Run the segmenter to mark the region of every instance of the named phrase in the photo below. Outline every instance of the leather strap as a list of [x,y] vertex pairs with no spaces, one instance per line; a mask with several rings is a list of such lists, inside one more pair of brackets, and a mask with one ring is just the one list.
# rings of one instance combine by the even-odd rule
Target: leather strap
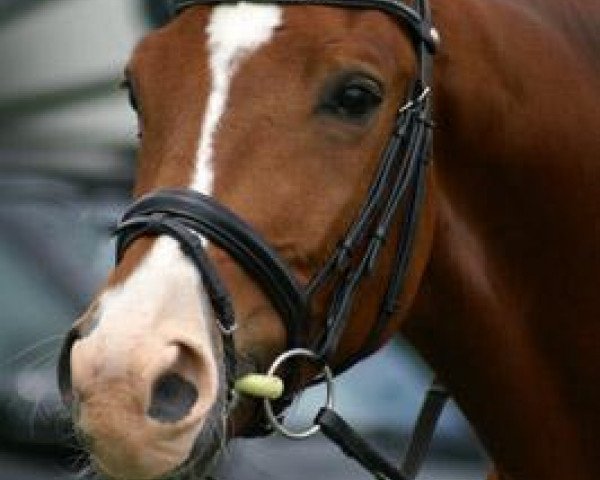
[[226,330],[232,328],[234,322],[233,311],[226,288],[222,283],[212,263],[205,253],[199,236],[203,236],[225,250],[262,288],[280,315],[288,333],[288,347],[293,348],[304,345],[303,337],[307,329],[307,304],[305,294],[286,265],[263,239],[247,224],[231,211],[208,196],[188,189],[163,189],[142,197],[128,209],[117,229],[117,263],[131,243],[141,236],[152,234],[167,234],[176,238],[201,272],[218,317]]
[[336,413],[328,408],[322,408],[315,419],[315,424],[320,425],[322,432],[348,456],[356,461],[378,479],[395,480],[414,480],[427,454],[436,426],[449,395],[442,385],[435,381],[428,390],[404,458],[399,468],[374,448]]
[[404,477],[408,479],[414,479],[417,475],[424,461],[436,428],[438,421],[449,398],[449,393],[439,381],[435,379],[426,394],[424,402],[414,427],[410,441],[400,470]]
[[223,349],[228,391],[232,390],[236,375],[237,359],[232,335],[235,328],[235,315],[229,294],[205,252],[201,238],[194,233],[176,219],[169,217],[164,213],[159,211],[155,211],[147,216],[140,215],[123,221],[118,227],[116,231],[119,235],[117,243],[117,261],[119,261],[124,251],[131,242],[142,235],[161,234],[168,235],[177,240],[183,252],[190,258],[201,275],[210,301],[222,334]]
[[[403,286],[410,259],[424,191],[426,160],[429,154],[428,125],[420,120],[427,98],[420,99],[414,93],[411,107],[399,114],[396,130],[384,154],[380,169],[363,209],[345,237],[335,256],[338,270],[345,268],[343,276],[336,289],[328,311],[326,327],[321,338],[314,348],[323,359],[330,359],[335,351],[346,326],[355,294],[362,280],[373,271],[401,205],[405,207],[404,220],[399,222],[402,227],[399,237],[397,253],[392,276],[388,282],[389,286],[374,324],[376,330],[381,331],[389,319]],[[371,352],[371,340],[351,358],[336,368],[337,372],[342,371]],[[350,265],[350,259],[358,254],[357,249],[367,241],[359,263],[355,266]],[[317,277],[321,283],[328,278],[324,273]]]
[[[417,41],[423,42],[432,53],[435,52],[437,45],[436,39],[432,36],[431,25],[425,22],[419,12],[410,7],[401,1],[395,0],[270,0],[266,3],[289,5],[316,5],[346,8],[367,9],[374,9],[386,12],[398,19],[401,19],[404,26],[408,26],[410,31]],[[171,11],[174,16],[186,8],[197,5],[234,4],[240,0],[171,0]]]
[[322,433],[326,436],[333,442],[348,456],[356,461],[377,478],[384,478],[390,480],[408,480],[393,464],[376,450],[343,420],[337,413],[330,409],[326,408],[322,408],[319,412],[315,420],[316,424],[320,425]]

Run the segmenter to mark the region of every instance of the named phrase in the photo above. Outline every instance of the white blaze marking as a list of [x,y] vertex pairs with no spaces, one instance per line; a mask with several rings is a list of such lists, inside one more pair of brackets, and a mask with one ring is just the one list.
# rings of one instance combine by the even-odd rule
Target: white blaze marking
[[281,24],[282,10],[277,6],[240,3],[236,5],[221,5],[214,9],[207,29],[210,58],[210,68],[212,76],[212,89],[208,99],[197,155],[196,173],[191,187],[205,194],[210,194],[212,186],[212,169],[210,163],[213,152],[213,137],[226,106],[231,80],[242,60],[271,38],[273,30]]
[[[105,374],[119,374],[136,343],[152,334],[166,336],[178,332],[185,326],[188,337],[210,357],[209,325],[213,320],[213,314],[207,297],[203,290],[199,276],[191,262],[181,251],[176,241],[168,237],[160,237],[137,268],[122,285],[118,285],[105,292],[99,300],[98,327],[88,338],[98,340],[95,346],[103,351]],[[214,8],[206,30],[211,74],[211,87],[203,120],[196,157],[196,169],[190,187],[205,194],[211,195],[213,180],[212,161],[214,136],[225,110],[231,81],[241,62],[271,38],[274,29],[281,24],[282,14],[281,8],[276,6],[241,3],[234,5],[222,5]]]

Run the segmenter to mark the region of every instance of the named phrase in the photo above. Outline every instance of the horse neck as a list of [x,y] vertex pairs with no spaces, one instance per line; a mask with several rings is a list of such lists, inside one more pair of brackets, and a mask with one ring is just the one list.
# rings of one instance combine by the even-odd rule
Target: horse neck
[[600,281],[600,229],[597,222],[600,217],[600,138],[592,125],[600,125],[600,110],[597,105],[599,78],[575,45],[569,45],[558,31],[507,2],[460,0],[434,3],[434,17],[442,32],[443,48],[436,60],[435,100],[437,128],[434,135],[434,198],[437,222],[430,261],[405,332],[447,384],[498,466],[515,480],[590,479],[600,473],[595,437],[600,426],[598,365],[600,361],[600,301],[596,292]]

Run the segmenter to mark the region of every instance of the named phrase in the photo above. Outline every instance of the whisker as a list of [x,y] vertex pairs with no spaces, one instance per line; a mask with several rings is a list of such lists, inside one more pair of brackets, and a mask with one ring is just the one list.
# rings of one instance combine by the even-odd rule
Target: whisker
[[100,477],[98,473],[96,472],[91,464],[89,464],[89,459],[85,458],[83,461],[88,464],[78,468],[79,471],[75,475],[76,478],[84,480],[92,480]]
[[80,448],[78,452],[74,454],[69,468],[75,478],[85,480],[91,480],[97,478],[101,478],[99,474],[95,469],[89,454],[84,448]]
[[59,350],[55,348],[55,350],[47,352],[39,357],[33,360],[26,364],[22,365],[21,369],[24,371],[29,370],[34,370],[38,368],[38,367],[42,367],[46,365],[50,365],[54,359],[58,358]]
[[31,414],[30,412],[28,426],[30,438],[34,438],[35,434],[35,430],[36,418],[40,409],[40,405],[43,403],[39,400],[33,403]]
[[[65,334],[56,334],[40,340],[26,347],[12,356],[0,363],[1,367],[7,367],[12,366],[25,357],[35,352],[39,349],[49,344],[54,342],[59,343],[64,337]],[[55,350],[59,352],[59,349]]]

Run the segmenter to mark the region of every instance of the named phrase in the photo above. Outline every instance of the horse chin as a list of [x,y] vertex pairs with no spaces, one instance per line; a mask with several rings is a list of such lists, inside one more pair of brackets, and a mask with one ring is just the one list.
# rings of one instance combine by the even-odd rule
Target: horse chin
[[114,480],[161,480],[195,478],[204,478],[215,465],[224,444],[226,436],[223,412],[226,405],[226,392],[221,387],[216,400],[198,425],[183,421],[170,427],[156,423],[143,425],[129,415],[112,411],[99,401],[96,410],[90,400],[84,405],[74,409],[74,423],[79,438],[90,459],[89,471],[97,474],[102,478]]
[[192,451],[186,460],[174,470],[165,476],[159,478],[162,480],[204,479],[208,476],[214,468],[225,445],[227,439],[226,424],[226,419],[223,415],[224,407],[224,401],[220,400],[215,406],[202,430],[196,439]]

